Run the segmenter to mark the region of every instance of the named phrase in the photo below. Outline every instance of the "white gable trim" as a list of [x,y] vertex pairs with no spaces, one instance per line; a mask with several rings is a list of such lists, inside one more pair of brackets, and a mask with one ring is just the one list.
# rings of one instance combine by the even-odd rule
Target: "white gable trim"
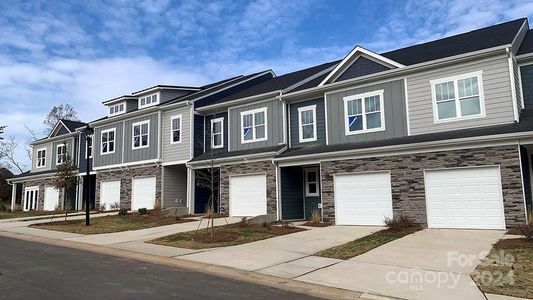
[[48,137],[49,138],[51,138],[54,134],[54,133],[58,131],[60,127],[58,126],[62,125],[69,133],[73,133],[72,132],[62,121],[63,120],[59,120],[56,124],[53,129],[50,133]]
[[364,54],[373,60],[377,62],[381,62],[387,65],[394,67],[400,68],[405,66],[399,63],[385,57],[376,53],[366,49],[360,46],[356,46],[329,74],[318,86],[322,86],[335,76],[347,63],[351,61],[354,56]]

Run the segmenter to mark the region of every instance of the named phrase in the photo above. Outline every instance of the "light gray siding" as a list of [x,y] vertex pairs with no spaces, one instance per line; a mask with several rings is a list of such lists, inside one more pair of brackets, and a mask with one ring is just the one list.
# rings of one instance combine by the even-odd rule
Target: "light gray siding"
[[[51,170],[52,164],[52,145],[51,141],[46,143],[38,144],[34,144],[32,148],[31,172],[39,172],[44,171]],[[46,149],[46,153],[45,166],[40,168],[37,168],[37,151],[44,148]]]
[[51,163],[52,169],[57,169],[57,163],[56,165],[57,159],[57,146],[61,144],[65,144],[67,149],[67,151],[71,156],[72,159],[74,159],[74,155],[75,151],[74,146],[74,139],[72,138],[67,138],[65,139],[59,140],[52,143],[52,156]]
[[163,168],[163,208],[174,207],[185,207],[187,204],[187,170],[184,164],[177,166],[168,166]]
[[[158,129],[159,123],[158,125],[159,115],[156,113],[132,119],[124,121],[124,154],[123,163],[135,162],[154,159],[158,159],[158,141],[159,143]],[[149,146],[145,148],[135,149],[132,148],[133,124],[141,121],[149,121]]]
[[[122,144],[123,134],[123,125],[122,121],[115,123],[95,128],[95,132],[93,142],[93,166],[96,167],[106,166],[120,164],[122,163],[122,150],[123,142]],[[111,129],[115,127],[115,152],[102,155],[101,150],[101,132],[104,130]]]
[[[190,106],[185,106],[164,112],[162,113],[162,135],[163,157],[163,162],[169,162],[187,160],[191,158],[190,147]],[[177,143],[171,144],[171,117],[181,115],[181,142]]]
[[[407,136],[407,127],[404,84],[404,80],[395,80],[397,81],[386,82],[362,87],[354,88],[332,93],[326,95],[327,109],[327,118],[328,144],[352,143],[354,142],[371,141],[404,136]],[[350,135],[345,135],[344,102],[343,98],[352,95],[375,91],[383,90],[384,106],[383,110],[385,121],[385,131],[365,133]]]
[[[323,97],[317,99],[311,100],[295,103],[290,104],[289,108],[290,120],[291,147],[295,147],[308,146],[320,144],[326,144],[325,120],[324,101]],[[316,117],[317,137],[317,141],[300,143],[299,140],[299,116],[298,109],[302,107],[315,105],[316,104]]]
[[[464,129],[466,128],[514,122],[509,67],[506,55],[500,55],[463,63],[458,65],[436,68],[425,72],[412,75],[407,78],[407,85],[410,127],[411,134],[422,134],[450,130]],[[486,116],[481,118],[477,118],[468,120],[461,120],[435,124],[430,80],[438,79],[477,71],[483,71],[482,76]]]
[[513,57],[513,72],[515,87],[517,102],[518,107],[519,111],[520,112],[523,107],[524,107],[522,97],[520,81],[520,73],[518,65],[515,59]]
[[[230,151],[234,151],[251,149],[276,146],[283,143],[283,105],[279,100],[274,99],[270,101],[233,108],[229,108],[230,146]],[[241,143],[241,136],[242,132],[241,121],[241,112],[262,108],[267,107],[267,140],[258,142],[245,143]]]

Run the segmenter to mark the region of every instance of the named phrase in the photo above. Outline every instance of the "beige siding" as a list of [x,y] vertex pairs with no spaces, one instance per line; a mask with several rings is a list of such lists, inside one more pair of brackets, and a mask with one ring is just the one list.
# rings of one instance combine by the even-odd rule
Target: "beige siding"
[[[429,71],[412,75],[407,78],[407,82],[409,113],[411,135],[459,129],[514,122],[509,67],[506,55],[501,55],[463,63],[459,65],[436,68]],[[435,124],[434,119],[430,80],[438,79],[451,76],[459,75],[477,71],[484,71],[482,76],[486,116],[482,118],[455,121]]]
[[[31,167],[31,172],[39,172],[44,171],[51,170],[52,162],[52,143],[48,142],[48,143],[39,144],[35,144],[33,145]],[[45,167],[39,168],[36,167],[37,161],[37,151],[42,148],[46,148],[46,156]]]
[[[190,107],[186,106],[163,112],[162,127],[162,141],[163,161],[164,163],[176,161],[188,160],[191,158],[190,147]],[[171,144],[171,118],[177,115],[181,115],[182,119],[181,126],[181,142],[179,143]]]

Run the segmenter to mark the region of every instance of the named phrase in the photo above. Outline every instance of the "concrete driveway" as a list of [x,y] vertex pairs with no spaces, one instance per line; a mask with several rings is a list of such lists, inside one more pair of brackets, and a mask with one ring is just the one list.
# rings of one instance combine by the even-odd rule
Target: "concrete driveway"
[[384,245],[359,256],[310,273],[297,278],[299,280],[353,290],[409,299],[486,299],[471,279],[470,274],[484,257],[488,254],[493,244],[503,237],[505,231],[469,230],[447,230],[427,229]]
[[307,258],[298,266],[293,267],[299,270],[293,270],[299,275],[322,267],[330,265],[339,261],[312,257],[308,258],[310,256],[318,251],[342,244],[370,234],[384,228],[378,227],[348,226],[331,226],[322,228],[312,228],[306,231],[286,235],[236,246],[212,249],[202,252],[181,256],[178,258],[199,262],[230,267],[243,270],[252,271],[257,271],[274,275],[278,275],[275,271],[274,274],[267,269],[286,263],[294,261],[304,258]]

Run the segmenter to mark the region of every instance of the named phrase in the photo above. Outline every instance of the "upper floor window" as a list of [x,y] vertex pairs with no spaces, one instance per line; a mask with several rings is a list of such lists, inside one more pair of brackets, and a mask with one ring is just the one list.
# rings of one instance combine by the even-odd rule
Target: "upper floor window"
[[141,121],[143,122],[139,122],[132,124],[133,129],[132,140],[132,149],[137,149],[149,147],[149,121]]
[[37,162],[36,167],[38,168],[45,167],[46,163],[46,148],[42,148],[37,150]]
[[147,107],[159,104],[159,94],[157,93],[149,95],[140,98],[139,101],[139,109],[146,107]]
[[434,111],[434,122],[459,120],[467,118],[480,117],[484,116],[484,103],[482,85],[482,71],[478,72],[440,79],[431,81],[432,94]]
[[93,141],[93,136],[89,136],[86,140],[87,145],[86,149],[85,158],[92,158]]
[[211,148],[215,149],[216,148],[222,148],[224,143],[223,138],[223,118],[219,118],[215,119],[211,119]]
[[103,130],[101,133],[101,154],[107,154],[114,153],[115,151],[115,134],[116,130],[117,129],[113,128],[111,129]]
[[171,143],[180,143],[181,141],[181,131],[182,115],[179,115],[171,117],[171,134],[170,139],[171,137]]
[[109,106],[109,116],[111,116],[121,114],[125,112],[125,103],[121,103],[117,104]]
[[299,122],[299,142],[305,142],[316,141],[317,139],[316,113],[316,104],[311,106],[307,106],[298,108]]
[[381,131],[385,129],[383,106],[383,90],[379,90],[371,92],[344,97],[344,112],[345,134],[348,135],[355,134],[378,131]]
[[244,112],[241,112],[241,142],[244,143],[254,142],[267,140],[267,107],[258,109]]
[[60,165],[64,162],[66,154],[66,145],[64,144],[58,144],[56,147],[56,165]]

